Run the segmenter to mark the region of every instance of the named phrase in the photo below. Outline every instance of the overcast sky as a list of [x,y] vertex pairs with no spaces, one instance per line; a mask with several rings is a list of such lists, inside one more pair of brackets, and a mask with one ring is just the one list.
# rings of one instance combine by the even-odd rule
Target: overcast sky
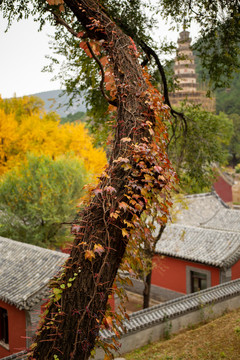
[[52,29],[49,27],[40,32],[37,31],[39,25],[31,20],[23,20],[20,22],[13,25],[7,33],[4,32],[6,25],[0,17],[0,49],[1,53],[0,60],[0,93],[2,97],[11,97],[16,93],[17,96],[21,96],[43,91],[51,90],[60,88],[60,84],[57,82],[51,82],[50,80],[52,76],[51,74],[41,72],[44,65],[48,64],[48,60],[45,59],[45,55],[50,54],[49,45],[48,46],[49,39],[47,34],[52,32]]
[[[52,74],[41,71],[44,65],[50,63],[44,56],[52,54],[48,44],[49,40],[48,34],[54,33],[51,27],[44,27],[44,31],[38,32],[38,24],[29,19],[14,23],[14,24],[7,33],[5,33],[6,23],[2,19],[0,14],[0,94],[2,98],[11,97],[15,94],[19,96],[27,95],[50,90],[60,89],[60,81],[51,81]],[[161,30],[159,30],[159,35],[164,36],[168,35],[175,42],[178,36],[177,32],[171,34],[167,32],[167,27],[161,24]],[[195,28],[191,28],[191,35],[196,34]]]

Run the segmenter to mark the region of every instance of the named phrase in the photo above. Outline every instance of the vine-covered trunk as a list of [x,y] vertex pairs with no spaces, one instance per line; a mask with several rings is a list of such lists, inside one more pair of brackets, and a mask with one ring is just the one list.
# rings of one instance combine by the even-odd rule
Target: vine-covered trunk
[[[73,226],[73,231],[76,235],[74,244],[69,259],[65,265],[65,271],[52,284],[53,292],[35,341],[29,358],[41,360],[59,359],[64,360],[81,360],[88,359],[93,348],[105,313],[109,295],[112,291],[113,282],[122,259],[128,242],[130,228],[137,223],[142,211],[146,208],[147,198],[154,190],[154,186],[160,189],[166,184],[166,180],[163,176],[158,180],[160,169],[157,162],[163,162],[163,167],[169,166],[164,154],[155,156],[151,153],[149,146],[152,141],[152,134],[155,124],[155,117],[148,90],[149,86],[138,62],[138,56],[133,41],[122,32],[106,15],[96,2],[90,0],[65,0],[65,2],[85,28],[89,38],[100,40],[112,66],[117,91],[116,95],[117,107],[117,123],[111,158],[108,167],[100,178],[100,182],[89,204],[79,215],[78,220]],[[141,170],[143,166],[140,161],[145,162],[156,183],[149,187],[148,180]],[[145,192],[141,190],[146,186]]]

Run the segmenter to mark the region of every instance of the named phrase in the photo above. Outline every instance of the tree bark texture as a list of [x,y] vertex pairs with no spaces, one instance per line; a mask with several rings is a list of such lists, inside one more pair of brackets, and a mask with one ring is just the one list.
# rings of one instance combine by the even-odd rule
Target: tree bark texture
[[[88,206],[79,214],[77,223],[74,230],[76,235],[74,244],[63,273],[53,284],[53,295],[33,346],[29,359],[48,360],[52,359],[67,360],[84,360],[89,358],[99,332],[100,325],[105,314],[108,298],[112,291],[113,282],[125,251],[128,240],[128,236],[123,236],[122,229],[126,229],[126,221],[132,221],[134,216],[138,217],[144,209],[144,202],[140,190],[143,185],[143,177],[136,171],[136,161],[152,139],[147,122],[155,123],[155,117],[154,112],[149,105],[148,86],[131,40],[110,20],[98,4],[91,0],[65,0],[66,4],[86,29],[88,36],[93,39],[102,40],[102,44],[112,64],[117,92],[117,123],[111,158],[108,166]],[[138,196],[138,206],[137,210],[130,205],[133,190]],[[128,160],[133,168],[128,170],[124,169],[121,158]],[[101,245],[104,251],[99,253],[93,251],[95,245]],[[118,204],[123,201],[129,205],[128,209],[120,208]],[[110,216],[119,210],[119,217]],[[149,157],[147,166],[154,165],[150,163]],[[131,139],[127,141],[121,141],[125,138]],[[162,180],[162,187],[166,183]]]
[[154,238],[152,243],[146,243],[144,244],[145,248],[145,257],[149,259],[150,266],[147,274],[144,279],[143,301],[143,309],[148,308],[149,306],[150,300],[151,286],[151,282],[153,266],[153,260],[155,253],[157,242],[160,240],[163,233],[165,229],[166,225],[165,224],[160,227],[158,235]]
[[144,281],[143,302],[143,309],[147,308],[149,307],[150,297],[151,288],[151,284],[152,268],[147,275]]

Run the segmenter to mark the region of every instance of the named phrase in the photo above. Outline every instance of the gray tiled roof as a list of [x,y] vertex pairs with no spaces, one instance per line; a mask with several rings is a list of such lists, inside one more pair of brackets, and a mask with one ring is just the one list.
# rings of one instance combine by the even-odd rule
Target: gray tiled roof
[[[162,322],[168,319],[170,319],[182,314],[192,311],[208,304],[219,302],[226,298],[229,298],[240,294],[240,279],[238,279],[219,285],[191,294],[187,295],[168,301],[163,304],[156,305],[150,308],[135,312],[129,316],[129,320],[124,320],[124,326],[127,332],[124,334],[120,327],[118,330],[123,337],[129,333],[143,329]],[[104,339],[110,339],[113,334],[110,330],[104,330],[100,332]]]
[[21,309],[29,309],[45,297],[47,296],[48,292],[47,285],[49,281],[68,257],[69,256],[60,252],[49,250],[32,245],[0,237],[0,299]]
[[211,228],[236,232],[240,232],[240,211],[238,210],[234,210],[222,208],[215,214],[215,216],[210,219],[209,220],[202,223],[201,226],[205,228]]
[[[122,337],[126,336],[130,333],[146,328],[150,327],[156,324],[164,322],[167,319],[171,319],[179,315],[188,313],[206,305],[219,302],[225,299],[233,297],[240,294],[240,279],[230,281],[198,292],[180,297],[155,306],[132,313],[129,317],[129,320],[124,320],[123,325],[126,331],[124,332],[119,326],[118,330]],[[3,359],[4,360],[25,360],[24,352],[22,352]],[[114,333],[109,330],[101,330],[100,334],[103,339],[110,340]]]
[[21,351],[21,352],[10,355],[6,357],[2,358],[2,360],[23,360],[27,359],[27,351]]
[[181,224],[193,226],[199,226],[203,223],[214,217],[217,212],[221,209],[225,209],[229,207],[219,198],[219,196],[214,192],[210,193],[198,194],[193,195],[189,195],[184,198],[183,204],[179,203],[177,207],[176,223]]
[[214,229],[207,229],[199,227],[186,226],[175,224],[173,224],[166,227],[161,239],[157,242],[156,249],[156,253],[175,257],[219,267],[228,267],[230,266],[240,259],[240,232],[223,231]]

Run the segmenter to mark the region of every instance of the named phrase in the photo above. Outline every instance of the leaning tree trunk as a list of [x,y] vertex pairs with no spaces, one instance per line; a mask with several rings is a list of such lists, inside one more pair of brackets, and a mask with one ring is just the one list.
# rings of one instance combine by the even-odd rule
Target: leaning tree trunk
[[[135,223],[146,206],[146,192],[152,191],[156,188],[161,189],[166,183],[166,179],[162,176],[158,178],[160,170],[159,162],[163,161],[161,171],[164,167],[169,166],[168,161],[164,154],[155,156],[151,153],[149,145],[152,140],[152,131],[155,125],[155,117],[152,104],[148,93],[149,85],[138,62],[136,50],[131,39],[127,36],[113,23],[93,0],[64,0],[67,5],[86,29],[88,36],[94,39],[101,40],[104,48],[109,57],[113,69],[117,91],[117,124],[111,159],[89,204],[79,216],[79,223],[73,226],[76,236],[69,259],[66,264],[64,272],[53,284],[53,293],[34,344],[30,359],[48,360],[56,358],[63,360],[83,360],[88,358],[98,336],[100,325],[105,314],[108,297],[112,290],[113,282],[122,259],[128,242],[129,223]],[[155,182],[150,187],[139,164],[142,159]]]

